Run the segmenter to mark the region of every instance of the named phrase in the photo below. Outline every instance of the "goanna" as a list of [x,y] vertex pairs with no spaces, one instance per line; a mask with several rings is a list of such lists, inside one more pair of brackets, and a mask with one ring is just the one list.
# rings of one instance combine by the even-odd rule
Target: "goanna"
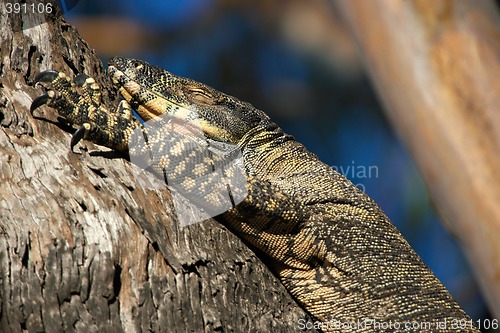
[[[215,218],[257,250],[297,302],[318,321],[343,323],[372,322],[397,324],[395,331],[410,331],[404,323],[430,323],[432,332],[452,331],[450,322],[471,322],[469,318],[375,203],[348,180],[321,161],[301,144],[285,133],[263,112],[248,104],[195,81],[177,76],[140,60],[113,58],[109,64],[109,74],[123,98],[116,110],[108,110],[101,102],[99,87],[92,78],[80,75],[72,81],[62,73],[48,70],[39,74],[35,81],[47,83],[48,91],[33,101],[31,111],[44,104],[54,108],[69,122],[80,126],[72,137],[71,148],[83,139],[123,152],[134,150],[138,153],[155,143],[160,149],[167,140],[166,132],[149,130],[133,116],[132,108],[145,122],[167,114],[175,118],[187,118],[194,112],[204,138],[210,142],[237,146],[242,154],[246,183],[244,199]],[[210,194],[210,181],[195,182],[194,175],[206,175],[212,170],[203,164],[203,160],[183,152],[182,139],[179,143],[181,153],[155,156],[149,154],[149,161],[155,173],[162,176],[168,168],[182,190],[198,193],[200,199]],[[147,140],[141,145],[129,145],[136,130],[144,131]],[[372,332],[378,330],[368,325],[352,330]],[[325,325],[323,330],[334,331],[347,329]],[[197,164],[183,163],[182,158],[194,158]],[[478,332],[474,326],[463,331]]]

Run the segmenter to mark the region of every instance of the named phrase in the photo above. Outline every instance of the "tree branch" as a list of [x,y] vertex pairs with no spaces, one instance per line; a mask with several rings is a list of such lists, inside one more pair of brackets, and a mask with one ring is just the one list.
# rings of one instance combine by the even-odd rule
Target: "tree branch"
[[0,328],[1,332],[26,330],[31,331],[65,332],[89,330],[94,331],[197,331],[289,331],[296,328],[298,320],[305,316],[280,283],[241,241],[213,220],[183,228],[179,227],[168,190],[143,189],[134,177],[133,166],[125,160],[107,153],[89,154],[88,149],[101,151],[106,149],[85,142],[77,147],[88,147],[75,154],[69,150],[70,135],[68,126],[59,123],[53,111],[48,108],[37,109],[35,114],[43,120],[32,117],[28,111],[31,102],[42,90],[32,86],[35,75],[42,70],[53,69],[75,75],[81,73],[91,75],[103,88],[103,98],[110,104],[116,103],[116,96],[100,62],[90,47],[62,17],[58,9],[47,18],[47,23],[20,30],[20,16],[8,16],[2,11],[0,18],[2,26],[0,69],[0,229]]

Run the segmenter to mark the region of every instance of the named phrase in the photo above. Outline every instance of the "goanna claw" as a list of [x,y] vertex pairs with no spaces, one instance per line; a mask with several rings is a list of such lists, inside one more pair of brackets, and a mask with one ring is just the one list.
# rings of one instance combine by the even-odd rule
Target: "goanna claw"
[[33,114],[34,110],[40,106],[46,104],[50,98],[50,96],[46,93],[42,95],[37,97],[33,100],[31,105],[30,108],[30,113]]
[[70,145],[71,149],[71,151],[74,151],[74,146],[80,142],[84,137],[87,130],[86,126],[84,125],[82,125],[75,131],[71,139]]
[[35,78],[35,84],[39,82],[48,82],[46,83],[52,82],[59,76],[59,72],[57,71],[51,70],[47,70],[37,74]]
[[[54,81],[59,76],[59,72],[52,70],[48,70],[41,72],[36,75],[34,82],[36,84],[40,82],[44,82],[49,83]],[[42,95],[37,97],[33,100],[31,105],[30,108],[30,113],[33,114],[34,110],[39,107],[43,105],[48,104],[47,103],[51,97],[48,93],[46,93]]]

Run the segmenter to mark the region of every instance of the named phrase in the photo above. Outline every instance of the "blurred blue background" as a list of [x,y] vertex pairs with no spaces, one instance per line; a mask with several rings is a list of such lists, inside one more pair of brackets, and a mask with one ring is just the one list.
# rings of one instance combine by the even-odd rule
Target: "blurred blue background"
[[108,1],[87,0],[81,2],[65,15],[104,61],[115,55],[140,58],[180,75],[195,79],[248,102],[263,110],[286,131],[355,183],[377,202],[414,248],[451,292],[456,299],[474,319],[486,318],[488,314],[470,269],[453,237],[446,231],[433,211],[425,186],[409,155],[390,127],[364,70],[355,46],[338,13],[330,2],[290,0],[276,2],[261,0],[251,1],[209,0],[134,1],[130,0]]

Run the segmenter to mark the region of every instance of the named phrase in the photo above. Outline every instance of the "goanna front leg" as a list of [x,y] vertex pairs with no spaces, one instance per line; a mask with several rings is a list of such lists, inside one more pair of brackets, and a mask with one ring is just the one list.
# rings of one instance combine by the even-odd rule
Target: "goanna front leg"
[[130,105],[125,101],[121,101],[116,110],[110,111],[102,104],[100,87],[93,78],[83,75],[79,75],[72,81],[64,73],[50,70],[38,74],[35,79],[35,83],[43,82],[49,87],[44,94],[34,99],[29,112],[33,113],[39,106],[46,105],[57,110],[59,114],[70,123],[80,126],[73,135],[71,142],[71,150],[82,139],[123,152],[127,151],[130,137],[135,129],[141,124],[133,117]]

